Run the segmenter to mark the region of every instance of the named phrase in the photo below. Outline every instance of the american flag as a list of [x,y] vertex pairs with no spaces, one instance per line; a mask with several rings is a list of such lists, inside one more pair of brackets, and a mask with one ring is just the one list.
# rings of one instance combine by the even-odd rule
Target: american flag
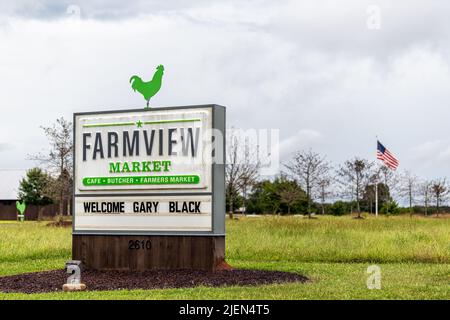
[[378,141],[377,142],[377,159],[382,160],[385,164],[388,167],[392,170],[394,170],[398,167],[399,163],[399,162],[391,152],[387,149]]

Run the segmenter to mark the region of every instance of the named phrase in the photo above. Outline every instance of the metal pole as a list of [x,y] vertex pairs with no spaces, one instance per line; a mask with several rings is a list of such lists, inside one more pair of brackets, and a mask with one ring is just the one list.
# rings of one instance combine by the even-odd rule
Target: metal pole
[[375,184],[375,216],[378,217],[378,178]]
[[[378,177],[379,173],[377,169],[375,185],[375,216],[378,217]],[[378,149],[378,136],[376,134],[377,147],[377,151]]]

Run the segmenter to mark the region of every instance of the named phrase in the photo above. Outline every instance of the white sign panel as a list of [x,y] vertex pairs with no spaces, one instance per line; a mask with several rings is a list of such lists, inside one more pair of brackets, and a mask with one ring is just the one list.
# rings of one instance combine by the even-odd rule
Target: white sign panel
[[160,198],[152,197],[116,197],[113,199],[105,197],[99,197],[91,198],[85,197],[77,198],[75,202],[75,210],[77,213],[77,230],[146,230],[150,229],[154,231],[211,231],[211,215],[212,211],[211,202],[211,196],[201,196],[189,197],[177,196]]
[[[214,168],[212,161],[212,146],[214,123],[214,112],[219,106],[204,106],[206,107],[162,108],[133,111],[93,113],[80,113],[74,115],[75,143],[74,168],[74,232],[147,232],[213,232],[213,202],[214,194],[213,175],[221,172]],[[224,108],[220,106],[224,118]]]

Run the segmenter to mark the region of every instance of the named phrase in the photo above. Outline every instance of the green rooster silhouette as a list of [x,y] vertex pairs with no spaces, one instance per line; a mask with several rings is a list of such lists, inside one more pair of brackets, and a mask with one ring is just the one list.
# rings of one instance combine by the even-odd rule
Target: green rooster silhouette
[[162,83],[162,79],[164,71],[164,65],[158,65],[151,81],[147,82],[142,81],[140,77],[134,74],[130,79],[130,83],[132,84],[132,88],[136,93],[136,90],[143,95],[144,98],[147,102],[147,108],[149,108],[149,102],[152,97],[160,90]]

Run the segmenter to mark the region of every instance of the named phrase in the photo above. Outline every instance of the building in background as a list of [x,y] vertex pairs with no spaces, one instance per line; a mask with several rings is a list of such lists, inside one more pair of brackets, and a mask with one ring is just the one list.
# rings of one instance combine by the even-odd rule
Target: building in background
[[17,220],[17,211],[15,203],[18,199],[18,194],[19,186],[21,181],[26,175],[26,170],[22,170],[0,169],[0,220]]
[[[25,177],[27,170],[23,169],[22,170],[0,169],[0,220],[17,220],[17,213],[16,202],[18,200],[18,193],[21,180]],[[58,214],[58,204],[54,203],[46,206],[40,206],[27,204],[25,212],[25,220],[46,220],[51,219]],[[64,203],[64,206],[68,207],[69,203]]]

